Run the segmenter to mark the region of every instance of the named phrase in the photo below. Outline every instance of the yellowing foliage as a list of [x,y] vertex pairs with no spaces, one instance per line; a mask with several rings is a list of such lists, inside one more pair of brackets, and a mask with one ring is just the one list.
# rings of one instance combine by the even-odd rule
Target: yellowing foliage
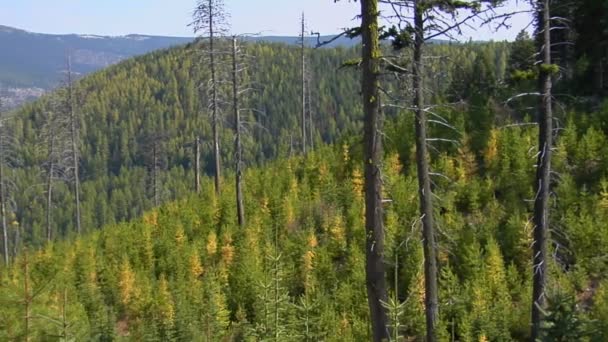
[[314,248],[318,246],[318,241],[316,235],[313,233],[311,233],[308,238],[308,245],[310,248]]
[[495,161],[497,157],[498,152],[499,132],[497,129],[492,129],[490,132],[490,137],[487,143],[486,151],[485,151],[484,155],[484,159],[486,163],[486,165],[492,165]]
[[168,283],[164,275],[161,276],[158,289],[157,298],[157,313],[159,316],[160,322],[166,326],[172,326],[174,321],[175,316],[175,312],[173,300],[169,288]]
[[196,250],[190,255],[189,262],[189,271],[191,276],[196,279],[200,277],[203,273],[204,269],[201,262],[199,254]]
[[342,216],[339,214],[335,214],[328,228],[328,232],[331,238],[332,242],[334,242],[338,247],[343,249],[346,248],[346,231]]
[[268,215],[270,214],[269,201],[268,197],[265,196],[261,198],[260,205],[260,209],[263,214]]
[[600,184],[601,188],[600,195],[600,199],[598,204],[600,208],[604,209],[608,209],[608,181],[604,180],[602,180]]
[[213,232],[210,232],[207,239],[206,250],[208,255],[210,256],[214,256],[217,252],[217,245],[218,245],[216,232],[212,231]]
[[121,304],[128,305],[131,301],[134,296],[136,290],[135,283],[135,275],[132,269],[128,260],[124,260],[120,270],[119,279],[119,289]]
[[342,147],[343,161],[346,162],[350,161],[350,156],[349,145],[345,143],[345,144],[342,145]]
[[179,226],[176,230],[175,235],[175,239],[177,246],[181,247],[186,239],[186,236],[183,227]]
[[286,224],[288,225],[292,225],[295,221],[295,211],[291,200],[289,196],[283,200],[283,208],[284,208]]
[[146,213],[143,217],[143,221],[147,224],[155,227],[158,226],[158,212],[156,211],[151,211],[153,212]]
[[222,247],[221,252],[221,260],[223,264],[227,267],[230,267],[234,259],[235,250],[234,246],[229,243],[227,243]]
[[358,199],[362,199],[363,197],[364,183],[363,175],[360,169],[356,167],[353,171],[352,176],[352,180],[353,190]]
[[399,155],[396,153],[394,153],[389,156],[388,156],[386,160],[387,170],[390,176],[393,177],[398,176],[402,171],[403,167],[399,158]]

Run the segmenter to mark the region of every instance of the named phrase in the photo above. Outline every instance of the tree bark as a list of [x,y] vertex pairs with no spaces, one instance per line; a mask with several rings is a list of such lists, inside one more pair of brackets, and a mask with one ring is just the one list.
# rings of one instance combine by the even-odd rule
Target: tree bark
[[306,130],[306,74],[305,51],[305,18],[304,13],[302,13],[301,22],[301,89],[302,102],[301,123],[301,128],[302,150],[305,155],[307,151]]
[[604,63],[602,58],[599,58],[598,62],[597,62],[595,74],[596,76],[596,91],[598,95],[599,95],[603,94],[604,88]]
[[537,43],[542,61],[539,76],[539,90],[542,95],[539,104],[538,122],[539,126],[539,149],[535,187],[536,194],[534,206],[533,220],[534,224],[533,237],[533,285],[531,341],[535,341],[541,337],[541,327],[543,319],[542,309],[545,304],[546,268],[547,244],[549,225],[549,207],[551,163],[553,139],[552,108],[552,81],[550,71],[548,67],[551,63],[551,56],[550,15],[549,0],[538,0],[537,6],[538,24]]
[[201,168],[200,161],[200,137],[197,136],[195,139],[195,189],[196,193],[200,193],[201,189],[201,185],[200,180],[201,180],[200,173],[200,166]]
[[214,35],[214,7],[213,0],[209,0],[209,9],[210,7],[209,16],[209,49],[210,67],[212,87],[212,121],[213,141],[213,145],[215,168],[215,173],[214,177],[215,183],[215,190],[217,195],[220,195],[221,191],[221,167],[218,124],[218,112],[217,114],[218,105],[216,77],[215,52],[214,47],[215,40]]
[[54,137],[55,132],[52,127],[53,123],[52,124],[53,117],[49,117],[49,124],[51,128],[49,132],[48,153],[48,167],[47,182],[46,187],[47,187],[46,210],[46,218],[47,240],[49,243],[52,239],[52,203],[53,181],[53,174],[55,171],[55,135]]
[[77,120],[74,108],[73,89],[73,84],[71,66],[71,60],[68,55],[68,100],[68,107],[70,118],[71,147],[74,177],[73,183],[75,198],[75,221],[78,235],[82,233],[81,224],[80,190],[79,169],[78,133]]
[[378,0],[361,0],[362,26],[362,89],[364,114],[365,118],[364,122],[365,202],[366,250],[366,283],[369,309],[372,326],[373,341],[378,342],[389,339],[387,312],[381,301],[387,301],[387,293],[385,276],[384,251],[383,213],[382,202],[382,185],[380,169],[382,158],[382,144],[380,132],[382,123],[379,94],[379,75],[380,71],[379,60],[380,54],[378,20]]
[[160,204],[159,188],[158,183],[158,149],[156,140],[153,144],[153,192],[155,207],[158,207]]
[[242,188],[242,171],[241,167],[242,161],[241,130],[240,110],[239,108],[238,93],[239,83],[238,78],[237,43],[236,35],[232,41],[232,64],[233,108],[234,112],[236,137],[235,144],[236,168],[236,195],[238,220],[239,226],[243,227],[245,223],[245,219]]
[[426,340],[430,342],[436,340],[435,332],[438,315],[437,271],[436,248],[434,225],[432,194],[429,170],[428,154],[426,141],[427,137],[427,120],[424,108],[422,51],[424,43],[424,27],[422,1],[414,0],[415,11],[414,16],[415,34],[414,49],[413,74],[414,104],[415,112],[416,157],[419,191],[419,197],[422,227],[424,257],[425,291]]
[[[9,254],[8,229],[6,215],[7,215],[6,208],[6,203],[4,183],[5,182],[4,175],[4,142],[3,138],[2,131],[0,131],[0,215],[2,218],[3,249],[3,254],[5,265],[8,266],[9,264]],[[0,122],[0,128],[2,127]]]
[[26,342],[30,340],[29,336],[30,318],[30,308],[32,297],[30,293],[29,278],[29,264],[27,254],[27,250],[24,254],[23,266],[24,268],[24,337]]
[[308,126],[309,134],[309,142],[310,150],[313,151],[315,147],[314,144],[314,134],[313,113],[312,106],[311,85],[312,81],[311,80],[312,77],[309,72],[309,76],[307,77],[306,86],[307,98],[306,103],[308,104],[307,108],[307,112],[309,124]]

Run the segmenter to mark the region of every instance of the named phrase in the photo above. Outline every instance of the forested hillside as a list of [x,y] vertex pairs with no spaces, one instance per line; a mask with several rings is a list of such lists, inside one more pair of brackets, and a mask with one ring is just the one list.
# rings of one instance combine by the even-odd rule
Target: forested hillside
[[[23,339],[27,331],[31,340],[49,340],[54,336],[100,340],[208,340],[351,341],[369,340],[364,285],[364,210],[361,153],[355,141],[318,149],[307,157],[281,158],[263,168],[253,168],[245,173],[246,229],[237,228],[232,181],[219,198],[215,197],[211,178],[204,178],[201,196],[191,195],[148,212],[140,220],[107,226],[80,239],[48,244],[38,251],[20,254],[9,269],[3,269],[1,283],[0,340]],[[531,284],[529,276],[531,229],[528,198],[532,198],[534,127],[493,128],[488,145],[477,159],[466,140],[452,152],[435,155],[434,170],[450,178],[436,177],[437,209],[441,299],[440,334],[443,341],[455,336],[461,341],[524,339],[528,335]],[[597,342],[608,338],[608,284],[605,279],[608,250],[606,222],[608,218],[608,191],[606,186],[607,138],[600,127],[574,124],[573,117],[590,119],[595,116],[572,114],[557,148],[556,169],[561,181],[554,191],[560,203],[553,208],[557,237],[556,262],[551,262],[550,310],[556,310],[548,327],[557,335],[596,337]],[[416,176],[412,153],[397,154],[396,145],[387,151],[383,173],[385,181],[386,238],[391,321],[401,337],[424,337],[422,251],[417,220]],[[397,141],[408,135],[403,121],[388,127],[388,140]],[[606,118],[606,111],[595,114]]]
[[221,0],[200,0],[193,13],[196,42],[132,59],[75,82],[69,64],[64,87],[36,102],[0,117],[0,209],[4,262],[0,269],[0,339],[11,341],[81,340],[194,341],[603,341],[608,340],[608,106],[606,95],[605,5],[585,0],[532,0],[533,37],[524,29],[513,43],[436,44],[436,39],[458,34],[461,28],[484,22],[508,27],[509,15],[496,15],[500,1],[390,1],[391,25],[382,26],[379,0],[359,0],[361,25],[344,33],[362,41],[351,48],[311,48],[306,45],[306,23],[302,15],[302,46],[246,42],[221,35],[226,14]]
[[[80,176],[83,180],[82,188],[83,226],[85,231],[91,231],[104,225],[137,217],[145,210],[154,206],[153,169],[157,167],[160,180],[160,201],[181,198],[194,189],[194,142],[197,135],[201,137],[202,170],[212,174],[211,123],[207,108],[208,95],[204,88],[208,72],[196,62],[203,57],[193,46],[187,46],[163,51],[130,60],[80,80],[75,88],[81,140],[80,157]],[[247,53],[254,56],[248,76],[254,89],[243,105],[253,110],[243,112],[246,133],[243,144],[243,157],[247,164],[256,164],[295,153],[300,149],[299,131],[298,48],[277,44],[254,44],[246,46]],[[7,123],[11,128],[13,169],[9,175],[13,180],[9,196],[15,200],[12,210],[20,231],[18,245],[36,246],[45,241],[45,170],[48,164],[48,136],[43,133],[47,131],[62,94],[58,93],[24,107]],[[361,108],[357,97],[359,77],[352,67],[342,67],[343,63],[356,57],[356,50],[338,48],[309,51],[312,72],[311,99],[313,126],[313,145],[337,142],[345,134],[357,134],[361,128]],[[433,48],[446,57],[429,70],[433,88],[439,94],[461,93],[467,96],[486,87],[498,87],[506,72],[508,47],[503,42],[465,45],[439,45]],[[55,236],[59,237],[74,234],[72,194],[69,189],[70,174],[58,177],[53,203]],[[221,140],[220,145],[222,156],[230,169],[234,146],[233,120],[225,94],[222,103]],[[484,107],[456,119],[466,123],[468,114],[474,117],[475,124],[466,128],[486,135],[496,113],[486,111]],[[484,83],[466,80],[479,72]],[[152,162],[155,143],[158,148],[158,163]]]

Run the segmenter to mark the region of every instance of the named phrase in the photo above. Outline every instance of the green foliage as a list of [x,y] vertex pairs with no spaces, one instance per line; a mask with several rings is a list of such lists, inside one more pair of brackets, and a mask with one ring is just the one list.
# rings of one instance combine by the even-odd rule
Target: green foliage
[[[71,195],[66,183],[57,186],[55,224],[64,239],[43,246],[44,207],[35,190],[16,192],[13,238],[20,232],[23,245],[44,247],[17,255],[12,266],[0,268],[0,339],[19,339],[24,334],[25,280],[36,293],[26,310],[49,319],[33,320],[28,332],[33,340],[61,334],[84,340],[191,340],[354,341],[369,340],[365,279],[365,240],[360,108],[356,94],[359,80],[354,73],[339,70],[342,61],[354,57],[354,50],[318,50],[310,64],[319,74],[315,109],[317,149],[304,156],[293,156],[290,146],[298,120],[297,75],[293,67],[299,51],[278,45],[254,44],[245,48],[260,61],[249,77],[267,86],[246,105],[265,110],[266,116],[249,115],[248,121],[265,126],[268,131],[252,129],[244,148],[247,162],[255,165],[244,172],[247,225],[241,230],[236,223],[232,170],[226,170],[224,191],[218,198],[210,178],[204,177],[201,194],[192,194],[193,172],[189,143],[199,134],[208,142],[211,130],[203,109],[207,94],[194,90],[206,77],[191,48],[178,48],[131,60],[82,80],[77,87],[86,95],[81,107],[82,144],[84,236],[73,239]],[[509,73],[506,66],[511,45],[504,43],[429,46],[452,62],[429,61],[426,78],[435,100],[429,132],[454,144],[432,141],[431,163],[437,207],[440,317],[438,337],[463,341],[527,340],[531,293],[530,278],[531,209],[537,128],[532,125],[508,126],[526,114],[514,114],[498,105]],[[565,114],[566,126],[559,133],[556,147],[552,242],[550,288],[561,287],[563,296],[550,299],[546,334],[554,339],[595,338],[600,341],[606,334],[606,276],[608,269],[608,175],[606,110]],[[388,303],[394,340],[422,339],[425,334],[423,256],[419,227],[412,112],[388,107],[385,134],[386,158],[381,170],[384,183],[387,278],[391,295]],[[21,144],[17,152],[24,158],[12,172],[18,189],[33,189],[43,160],[36,143],[47,99],[25,107],[12,124]],[[161,131],[165,132],[161,176],[163,206],[153,209],[148,187],[150,169],[145,140]],[[222,127],[222,154],[227,160],[232,154],[230,127]],[[66,334],[53,322],[64,315],[73,325]],[[204,170],[210,171],[210,148],[203,148]],[[529,43],[523,36],[520,59],[523,66]],[[387,89],[401,89],[401,84],[387,82]],[[441,103],[463,100],[449,109]],[[23,261],[27,255],[30,264],[26,272]]]
[[548,297],[548,304],[546,316],[543,329],[544,331],[544,338],[548,341],[580,341],[587,337],[585,322],[583,315],[579,311],[576,304],[575,299],[571,294],[558,291]]
[[559,66],[555,64],[540,64],[539,67],[540,72],[543,73],[553,75],[557,74],[559,71]]

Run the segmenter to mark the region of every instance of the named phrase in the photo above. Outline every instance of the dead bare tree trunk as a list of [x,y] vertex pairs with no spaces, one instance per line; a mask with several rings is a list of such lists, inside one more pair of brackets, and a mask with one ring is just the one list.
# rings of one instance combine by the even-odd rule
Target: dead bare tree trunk
[[146,168],[147,172],[145,193],[148,195],[154,207],[158,207],[162,204],[166,197],[165,190],[163,183],[162,173],[166,170],[166,162],[167,152],[165,143],[170,137],[165,133],[153,132],[146,133],[142,143],[143,147],[141,152]]
[[29,280],[29,265],[27,253],[27,249],[24,254],[23,264],[24,274],[24,296],[23,300],[24,306],[24,337],[26,342],[30,340],[29,337],[29,331],[31,315],[30,312],[31,303],[33,298],[32,294],[30,293]]
[[531,342],[541,338],[542,316],[542,311],[545,301],[547,250],[547,243],[549,227],[549,204],[551,163],[553,140],[552,95],[552,82],[551,75],[552,71],[551,48],[551,29],[549,0],[538,0],[537,5],[537,44],[542,61],[540,65],[538,84],[541,95],[538,117],[539,127],[539,149],[535,187],[536,193],[533,216],[534,227],[533,234],[533,286]]
[[46,225],[47,241],[51,242],[52,238],[52,199],[54,176],[55,171],[56,173],[55,166],[56,142],[55,131],[53,128],[54,123],[51,121],[55,120],[51,113],[49,115],[49,126],[50,128],[48,140],[48,158],[46,188]]
[[305,18],[304,13],[302,13],[301,22],[301,86],[302,108],[301,117],[301,128],[302,150],[305,155],[307,151],[306,132],[306,72],[305,49]]
[[[210,67],[212,87],[212,116],[213,144],[215,167],[215,189],[218,196],[221,192],[221,183],[220,185],[221,169],[220,150],[219,143],[218,120],[218,115],[217,111],[218,105],[218,99],[216,79],[216,69],[214,43],[214,12],[212,9],[209,13],[210,19],[208,24],[209,26],[209,49]],[[213,0],[209,0],[209,7],[213,6]]]
[[78,235],[80,235],[82,231],[81,222],[80,189],[79,168],[78,128],[74,102],[74,96],[71,63],[71,59],[68,55],[67,66],[68,67],[67,74],[67,104],[69,113],[70,127],[70,133],[73,175],[73,184],[75,200],[75,222]]
[[201,189],[201,185],[200,180],[201,180],[200,171],[201,166],[200,163],[200,137],[197,136],[195,139],[195,170],[195,189],[196,193],[200,193]]
[[68,323],[67,316],[67,289],[65,286],[63,290],[61,313],[62,311],[61,324],[61,328],[62,336],[61,336],[64,341],[68,341],[68,331],[70,324]]
[[3,249],[3,254],[5,265],[9,265],[9,250],[7,218],[6,205],[5,187],[4,186],[5,182],[4,173],[4,139],[2,130],[3,126],[3,122],[0,122],[0,215],[2,218]]
[[312,100],[311,89],[312,79],[312,75],[309,67],[306,83],[306,96],[307,98],[305,103],[307,103],[307,114],[309,123],[308,125],[309,141],[310,151],[314,150],[314,128],[313,119]]
[[365,206],[366,246],[366,283],[369,309],[372,326],[373,341],[378,342],[389,339],[387,311],[382,302],[387,302],[387,292],[385,276],[383,215],[382,200],[382,183],[380,170],[382,159],[382,144],[380,131],[382,123],[380,108],[379,90],[380,56],[378,20],[378,0],[361,0],[361,7],[362,22],[361,26],[362,38],[362,96],[365,120],[364,118]]
[[416,158],[419,192],[419,197],[423,238],[425,285],[425,310],[427,335],[426,340],[430,342],[436,340],[435,328],[438,315],[437,272],[436,249],[434,226],[432,197],[427,146],[427,122],[426,113],[424,108],[422,51],[424,43],[423,1],[414,0],[414,26],[415,32],[413,70],[412,69],[414,98],[416,145]]
[[236,195],[238,220],[239,226],[243,227],[245,223],[244,205],[243,201],[242,182],[242,171],[241,167],[242,161],[241,130],[241,124],[239,102],[238,94],[239,90],[238,69],[238,56],[237,37],[233,35],[232,44],[232,77],[233,105],[235,124],[236,137],[235,141],[236,173]]
[[158,150],[157,143],[155,140],[153,143],[153,165],[152,169],[153,175],[153,194],[155,206],[156,207],[160,206],[160,198],[158,182],[158,171],[159,166],[158,159]]
[[194,32],[200,34],[204,40],[208,40],[208,44],[205,48],[208,61],[207,65],[210,71],[210,89],[211,94],[210,102],[212,121],[213,147],[215,191],[218,196],[221,192],[221,160],[219,136],[220,132],[219,104],[218,75],[218,67],[216,57],[218,51],[216,46],[217,38],[223,36],[226,31],[226,15],[223,0],[198,0],[193,16],[193,22],[189,25],[194,27]]

